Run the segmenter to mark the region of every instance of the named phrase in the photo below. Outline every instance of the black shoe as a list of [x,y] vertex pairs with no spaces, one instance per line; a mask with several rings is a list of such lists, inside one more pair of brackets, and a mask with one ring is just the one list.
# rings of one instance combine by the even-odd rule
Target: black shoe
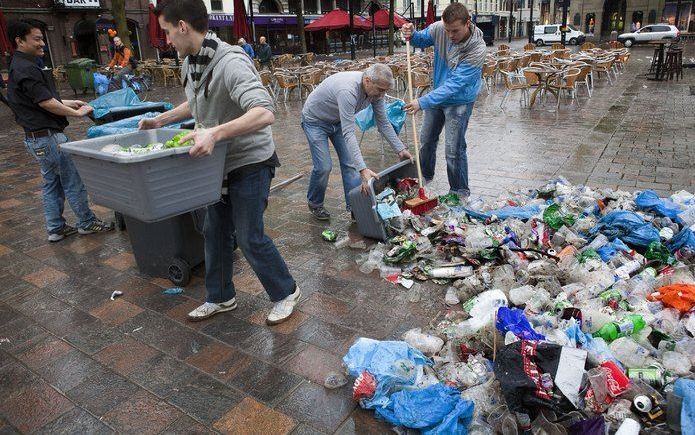
[[330,220],[330,213],[322,206],[317,207],[313,207],[309,206],[309,209],[314,218],[318,220],[325,221]]
[[48,234],[48,242],[56,242],[60,241],[66,237],[74,234],[78,231],[75,227],[65,224],[61,229],[56,232]]
[[93,221],[84,228],[78,228],[78,233],[83,235],[102,232],[107,232],[113,230],[114,226],[113,222],[106,223],[98,219],[96,219]]

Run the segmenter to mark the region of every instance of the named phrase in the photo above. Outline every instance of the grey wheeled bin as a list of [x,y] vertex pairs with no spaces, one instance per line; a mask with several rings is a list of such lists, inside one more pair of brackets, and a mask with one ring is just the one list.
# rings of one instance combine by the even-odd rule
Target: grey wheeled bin
[[125,221],[135,259],[140,272],[148,275],[167,278],[178,286],[184,286],[190,281],[192,268],[204,262],[204,247],[203,228],[207,209],[202,208],[192,212],[172,217],[161,221],[148,223],[128,216],[124,216]]
[[371,179],[369,182],[369,191],[367,195],[363,194],[358,186],[349,193],[349,197],[351,209],[355,217],[359,233],[363,236],[386,241],[387,237],[386,229],[376,210],[376,195],[386,188],[390,186],[395,188],[395,184],[401,179],[406,178],[417,178],[417,168],[409,159],[398,163],[386,169],[379,173],[379,179]]

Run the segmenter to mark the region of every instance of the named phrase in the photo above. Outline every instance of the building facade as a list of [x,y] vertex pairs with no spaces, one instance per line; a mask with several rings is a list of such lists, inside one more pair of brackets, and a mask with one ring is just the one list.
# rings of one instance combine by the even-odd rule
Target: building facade
[[[108,29],[115,28],[112,18],[110,0],[1,0],[0,7],[7,20],[18,19],[32,19],[43,29],[46,46],[45,64],[49,66],[64,64],[78,58],[90,58],[103,65],[110,60],[112,47],[107,33]],[[135,56],[140,59],[156,57],[155,50],[149,46],[147,35],[148,10],[149,0],[126,0],[126,15]]]

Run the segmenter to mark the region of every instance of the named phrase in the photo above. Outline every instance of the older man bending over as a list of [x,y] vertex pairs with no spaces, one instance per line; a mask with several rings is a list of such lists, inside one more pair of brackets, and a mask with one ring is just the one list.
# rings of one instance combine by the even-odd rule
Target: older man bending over
[[346,203],[350,210],[348,194],[352,189],[362,184],[362,189],[366,191],[369,179],[377,175],[365,165],[355,134],[355,114],[371,104],[379,132],[383,134],[395,153],[403,160],[413,158],[395,132],[387,117],[384,99],[385,94],[393,86],[393,76],[390,68],[382,64],[374,64],[363,72],[340,72],[326,78],[308,97],[302,112],[302,127],[308,140],[312,157],[313,167],[310,179],[307,197],[309,209],[314,217],[319,220],[330,220],[330,214],[324,207],[324,198],[332,165],[328,139],[333,144],[339,159]]

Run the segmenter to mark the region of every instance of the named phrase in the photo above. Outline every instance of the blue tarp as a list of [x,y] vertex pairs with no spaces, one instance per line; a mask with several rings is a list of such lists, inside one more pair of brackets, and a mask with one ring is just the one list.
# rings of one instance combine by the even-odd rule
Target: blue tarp
[[[137,130],[139,121],[145,118],[153,118],[161,113],[155,112],[147,112],[147,113],[101,125],[95,125],[88,128],[87,133],[87,138],[94,138],[109,135],[129,133]],[[165,127],[169,128],[181,128],[181,124],[188,121],[181,121],[183,122],[170,124]]]
[[136,109],[134,108],[160,107],[164,105],[165,110],[169,110],[173,108],[172,103],[160,102],[142,102],[131,88],[126,88],[111,92],[97,98],[88,104],[94,108],[93,116],[97,119],[101,118],[112,112]]
[[695,380],[681,378],[676,381],[674,385],[674,393],[683,398],[681,413],[681,429],[683,434],[692,433],[691,429],[695,427]]

